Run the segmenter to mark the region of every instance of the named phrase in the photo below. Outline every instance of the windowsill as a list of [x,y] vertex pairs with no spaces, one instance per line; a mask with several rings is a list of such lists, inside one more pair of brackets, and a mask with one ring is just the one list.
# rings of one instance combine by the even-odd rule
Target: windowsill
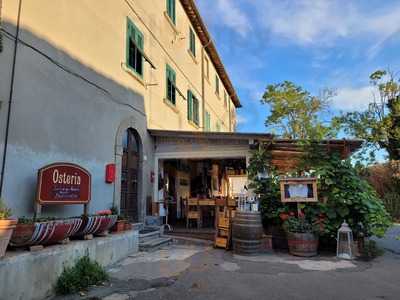
[[172,102],[165,98],[163,100],[166,105],[170,108],[176,113],[179,113],[179,111],[177,107]]
[[180,34],[179,33],[178,29],[177,28],[175,23],[174,25],[174,23],[171,19],[166,11],[164,11],[164,15],[168,22],[171,27],[176,35]]
[[142,85],[145,87],[146,87],[146,85],[143,79],[136,73],[127,66],[126,63],[121,63],[121,65],[122,69],[130,75],[135,79]]
[[191,53],[190,49],[187,50],[190,57],[191,57],[195,64],[198,64],[198,62],[196,58],[192,52]]
[[194,122],[190,120],[188,120],[188,123],[195,128],[198,129],[201,127]]

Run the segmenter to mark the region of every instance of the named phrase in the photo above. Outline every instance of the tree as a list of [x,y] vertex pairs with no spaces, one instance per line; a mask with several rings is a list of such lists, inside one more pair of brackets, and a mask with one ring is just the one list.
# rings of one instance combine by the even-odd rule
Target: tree
[[373,100],[365,111],[360,112],[356,111],[347,113],[336,119],[337,122],[341,123],[346,133],[366,141],[365,146],[374,150],[381,148],[385,149],[388,153],[390,160],[400,160],[400,86],[399,81],[391,71],[379,70],[370,75],[371,84],[377,89],[373,96]]
[[270,113],[265,122],[266,127],[272,127],[277,130],[280,136],[284,138],[299,139],[319,139],[336,136],[335,126],[326,122],[322,121],[323,116],[328,110],[330,100],[334,94],[331,90],[325,89],[320,96],[312,96],[309,92],[289,81],[285,81],[282,83],[268,85],[261,101],[262,104],[266,104],[270,106]]

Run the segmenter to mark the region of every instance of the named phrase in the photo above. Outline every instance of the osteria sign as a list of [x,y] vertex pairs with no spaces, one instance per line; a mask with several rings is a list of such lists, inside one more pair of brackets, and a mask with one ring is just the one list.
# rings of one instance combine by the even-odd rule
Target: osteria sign
[[54,163],[41,168],[38,172],[37,203],[41,205],[48,205],[57,204],[61,205],[76,204],[88,204],[91,198],[91,175],[87,170],[78,165],[70,163]]

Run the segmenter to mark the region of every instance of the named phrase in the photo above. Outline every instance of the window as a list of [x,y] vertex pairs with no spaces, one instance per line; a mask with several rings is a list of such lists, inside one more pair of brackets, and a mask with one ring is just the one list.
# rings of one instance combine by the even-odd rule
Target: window
[[216,75],[215,80],[215,92],[219,97],[219,80],[218,75]]
[[129,18],[127,21],[127,35],[126,48],[127,46],[126,55],[126,64],[128,68],[132,70],[141,77],[143,77],[143,48],[144,40],[143,35]]
[[188,91],[187,101],[188,105],[188,117],[187,115],[188,120],[192,121],[193,122],[197,125],[199,125],[199,102],[198,100],[189,89]]
[[225,110],[227,107],[227,102],[228,104],[227,100],[228,102],[227,95],[227,94],[225,90],[224,91],[224,104]]
[[221,131],[221,126],[219,121],[217,121],[216,124],[216,131],[219,132]]
[[192,29],[191,27],[189,30],[189,48],[190,52],[194,55],[192,56],[196,56],[196,45],[195,34]]
[[169,17],[174,24],[176,24],[176,9],[175,0],[167,0],[167,13]]
[[205,66],[204,66],[205,68],[205,76],[208,80],[209,78],[209,61],[205,56],[204,60],[205,64],[204,62]]
[[166,99],[174,105],[176,104],[176,74],[174,70],[167,64],[166,67]]
[[210,113],[206,111],[205,114],[205,131],[211,131],[211,118]]

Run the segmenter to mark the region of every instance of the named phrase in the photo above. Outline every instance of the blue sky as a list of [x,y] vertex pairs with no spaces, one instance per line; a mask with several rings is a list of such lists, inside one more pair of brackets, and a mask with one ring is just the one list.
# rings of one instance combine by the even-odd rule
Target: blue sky
[[332,100],[331,110],[333,115],[342,111],[360,110],[366,107],[372,98],[372,89],[369,84],[369,74],[378,69],[389,68],[394,71],[400,71],[400,0],[228,0],[197,0],[200,11],[216,44],[219,52],[243,105],[238,112],[238,131],[261,132],[268,131],[263,124],[269,109],[260,103],[260,99],[267,84],[290,80],[315,94],[324,88],[334,89],[338,95]]

